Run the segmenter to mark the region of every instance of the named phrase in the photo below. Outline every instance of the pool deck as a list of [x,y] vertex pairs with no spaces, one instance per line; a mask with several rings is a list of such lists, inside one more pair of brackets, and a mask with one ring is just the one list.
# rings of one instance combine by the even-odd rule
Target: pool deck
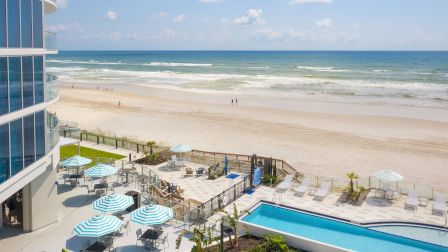
[[[440,215],[436,215],[432,213],[433,202],[428,202],[427,206],[418,206],[416,211],[404,207],[406,196],[404,196],[392,203],[388,201],[375,197],[375,192],[370,192],[362,206],[356,206],[346,203],[337,203],[342,193],[331,193],[321,201],[315,200],[313,196],[307,193],[302,196],[297,196],[292,189],[297,185],[292,184],[290,188],[282,194],[278,193],[275,188],[264,186],[258,186],[252,195],[246,194],[236,201],[236,205],[239,210],[247,210],[262,200],[276,203],[295,208],[332,216],[348,220],[359,223],[396,221],[394,222],[411,222],[435,225],[444,227],[445,223],[445,217]],[[230,211],[234,206],[230,205],[225,208]],[[210,218],[220,218],[216,214]]]
[[[355,206],[344,203],[338,203],[341,193],[331,193],[321,201],[314,200],[312,196],[307,193],[303,196],[296,196],[292,190],[296,185],[292,184],[289,190],[282,193],[276,192],[275,188],[264,186],[257,187],[254,193],[242,195],[235,203],[239,210],[249,209],[261,200],[272,202],[296,208],[350,220],[359,223],[374,222],[401,221],[430,224],[441,226],[445,226],[445,217],[432,214],[433,201],[428,202],[427,206],[419,206],[416,211],[404,208],[405,196],[393,203],[378,198],[371,192],[362,206]],[[85,238],[80,238],[72,233],[73,228],[80,222],[97,214],[91,207],[91,203],[99,197],[87,195],[85,188],[78,187],[74,188],[64,185],[61,180],[58,189],[59,213],[59,222],[48,226],[32,233],[21,233],[13,229],[0,229],[0,247],[2,251],[60,251],[63,246],[73,251],[79,251]],[[185,168],[173,170],[164,164],[157,166],[152,166],[148,168],[154,171],[163,179],[180,186],[184,189],[184,198],[193,199],[200,202],[205,202],[243,179],[244,173],[234,179],[222,177],[215,180],[208,180],[206,176],[184,176]],[[118,239],[115,245],[118,251],[141,251],[141,247],[135,247],[136,237],[135,231],[140,227],[144,231],[148,228],[131,222],[131,231]],[[179,233],[184,227],[182,223],[173,221],[164,229],[168,234],[168,246],[165,251],[174,251],[175,241]],[[119,154],[131,153],[131,155],[142,156],[125,150],[116,149],[112,147],[82,142],[82,146],[94,148]],[[114,188],[117,193],[124,193],[138,186],[131,183],[127,186],[121,185]],[[182,241],[180,251],[190,251],[193,244],[186,236]],[[212,223],[221,218],[222,212],[209,217],[209,222]],[[207,167],[203,165],[187,162],[186,165],[193,168]],[[225,210],[231,211],[234,204],[229,204]],[[117,181],[116,177],[112,177],[110,181]],[[125,220],[129,218],[125,214]]]

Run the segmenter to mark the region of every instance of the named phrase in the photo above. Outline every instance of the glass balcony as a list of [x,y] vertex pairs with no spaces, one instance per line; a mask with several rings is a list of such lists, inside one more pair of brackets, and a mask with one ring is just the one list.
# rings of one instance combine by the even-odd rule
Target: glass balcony
[[47,146],[46,147],[47,153],[50,151],[58,144],[59,140],[59,120],[55,113],[54,115],[53,113],[47,112],[47,123],[46,134],[47,142],[46,140]]
[[57,80],[57,76],[49,74],[46,75],[45,90],[45,102],[48,102],[53,100],[57,98],[58,96]]
[[49,51],[57,51],[57,33],[48,31],[45,31],[45,48]]

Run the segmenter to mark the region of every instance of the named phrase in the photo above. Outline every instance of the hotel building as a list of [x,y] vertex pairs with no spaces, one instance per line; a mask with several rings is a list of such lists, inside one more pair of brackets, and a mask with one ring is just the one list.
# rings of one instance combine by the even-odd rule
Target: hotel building
[[58,122],[57,117],[47,111],[47,107],[56,101],[58,97],[55,85],[56,78],[46,74],[45,67],[46,55],[57,53],[56,44],[56,34],[45,31],[45,15],[55,12],[57,8],[54,0],[0,0],[0,204],[0,228],[7,226],[15,226],[25,231],[34,231],[58,221],[57,200],[56,169],[59,159],[58,136]]

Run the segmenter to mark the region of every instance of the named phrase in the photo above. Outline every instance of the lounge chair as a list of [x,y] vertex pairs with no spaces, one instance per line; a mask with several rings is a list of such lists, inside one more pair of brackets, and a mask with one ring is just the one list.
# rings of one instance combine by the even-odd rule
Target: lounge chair
[[433,212],[437,213],[441,213],[443,216],[447,210],[445,195],[444,195],[440,193],[436,193],[435,197],[435,201],[433,207]]
[[302,195],[305,194],[308,189],[310,183],[310,179],[308,178],[304,178],[300,186],[297,187],[293,190],[297,193]]
[[196,170],[196,176],[201,176],[205,175],[205,168],[201,167],[197,169]]
[[277,187],[277,189],[284,190],[288,189],[293,178],[293,175],[288,175],[284,178],[283,182],[280,183]]
[[412,190],[410,190],[405,203],[405,207],[409,207],[415,209],[413,210],[417,210],[418,202],[418,197],[416,191]]
[[193,169],[190,167],[186,167],[185,170],[185,176],[193,176]]
[[320,188],[319,187],[315,193],[314,198],[314,199],[319,200],[324,198],[328,195],[329,191],[330,183],[326,181],[321,183]]

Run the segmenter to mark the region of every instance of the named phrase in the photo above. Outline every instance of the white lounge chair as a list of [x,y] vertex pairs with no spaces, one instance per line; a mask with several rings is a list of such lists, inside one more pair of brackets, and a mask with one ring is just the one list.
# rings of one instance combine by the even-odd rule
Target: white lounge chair
[[326,181],[324,182],[322,182],[320,188],[319,187],[315,193],[314,198],[315,199],[322,199],[326,197],[328,195],[329,191],[330,183]]
[[435,197],[435,201],[433,207],[433,212],[440,213],[443,215],[444,215],[447,210],[445,195],[444,195],[441,193],[436,193]]
[[418,205],[418,197],[416,191],[412,190],[410,190],[405,203],[405,207],[410,207],[416,210]]
[[277,187],[277,189],[285,190],[289,188],[291,181],[292,183],[293,175],[288,175],[284,178],[283,182],[280,183]]
[[308,189],[310,183],[310,179],[308,178],[304,178],[300,186],[296,187],[294,190],[296,193],[301,194],[303,195]]

